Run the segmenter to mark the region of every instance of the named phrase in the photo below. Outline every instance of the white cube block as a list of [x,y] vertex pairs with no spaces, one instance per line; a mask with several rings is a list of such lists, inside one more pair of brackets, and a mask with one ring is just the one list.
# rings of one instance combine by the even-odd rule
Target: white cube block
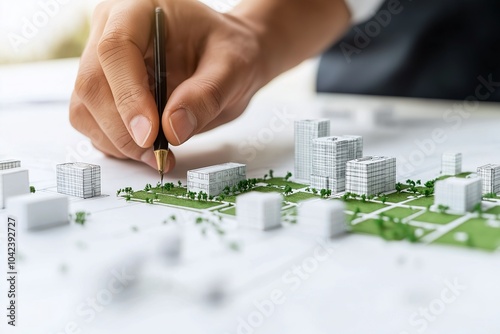
[[12,197],[20,195],[27,194],[30,192],[29,185],[29,175],[28,170],[19,168],[11,168],[13,169],[0,170],[0,209],[5,208],[6,200]]
[[347,228],[344,210],[345,210],[345,204],[339,200],[322,200],[313,199],[301,202],[300,201],[298,208],[298,213],[297,222],[300,228],[321,236],[329,238],[340,235],[346,232]]
[[16,218],[23,230],[40,229],[69,223],[69,214],[68,210],[69,204],[68,198],[65,196],[55,194],[37,193],[35,194],[30,194],[13,197],[7,201],[7,214]]
[[267,230],[281,226],[281,209],[283,198],[279,193],[263,193],[255,191],[240,195],[236,199],[236,215],[238,223],[241,226],[254,228],[263,230]]

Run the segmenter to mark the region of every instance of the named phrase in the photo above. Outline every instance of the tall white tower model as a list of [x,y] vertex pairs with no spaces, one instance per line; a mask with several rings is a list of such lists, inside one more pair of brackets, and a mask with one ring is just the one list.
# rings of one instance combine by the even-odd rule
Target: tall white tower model
[[478,167],[477,172],[478,176],[482,179],[482,190],[483,194],[487,194],[492,193],[496,194],[500,192],[500,164],[488,164],[483,166]]
[[346,135],[344,136],[332,136],[319,138],[313,140],[313,150],[312,171],[310,179],[310,184],[312,188],[321,189],[330,189],[334,194],[345,190],[346,176],[346,165],[347,161],[363,157],[363,141],[361,136],[356,136]]
[[312,169],[313,147],[312,139],[329,136],[330,132],[330,121],[326,119],[318,119],[316,120],[303,120],[295,121],[294,125],[295,147],[295,158],[294,177],[298,180],[305,181],[309,181]]
[[442,155],[442,174],[445,175],[456,175],[461,173],[462,169],[462,155],[461,153],[451,152],[447,152]]
[[394,190],[396,181],[396,159],[392,157],[369,156],[353,160],[347,162],[346,179],[346,191],[362,195],[373,195]]

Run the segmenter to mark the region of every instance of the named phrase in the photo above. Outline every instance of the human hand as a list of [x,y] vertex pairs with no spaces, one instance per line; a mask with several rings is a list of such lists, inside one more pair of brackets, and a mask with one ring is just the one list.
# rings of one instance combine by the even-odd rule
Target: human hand
[[[195,134],[211,129],[234,119],[242,113],[253,95],[265,82],[261,50],[256,27],[249,22],[235,16],[216,12],[195,0],[110,0],[100,3],[94,12],[89,40],[81,58],[80,66],[70,104],[70,122],[79,131],[90,138],[94,146],[109,156],[124,159],[129,158],[144,162],[156,169],[156,162],[151,148],[158,132],[160,121],[167,138],[172,145],[180,145]],[[153,13],[156,6],[162,6],[166,16],[167,83],[169,99],[163,115],[163,119],[159,120],[153,92]],[[169,154],[167,172],[175,166],[175,160],[173,154]]]

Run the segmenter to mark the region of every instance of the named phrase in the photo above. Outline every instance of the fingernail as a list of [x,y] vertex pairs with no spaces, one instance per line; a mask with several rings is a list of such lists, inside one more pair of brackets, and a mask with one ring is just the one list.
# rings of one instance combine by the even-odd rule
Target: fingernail
[[188,139],[194,131],[197,125],[197,121],[195,117],[191,112],[184,109],[179,109],[171,115],[169,120],[175,136],[180,145],[182,143]]
[[157,169],[157,165],[155,156],[154,155],[153,150],[146,150],[141,157],[141,161],[145,163],[155,169]]
[[143,115],[138,115],[133,118],[130,123],[130,127],[135,141],[138,145],[143,147],[150,134],[152,126],[151,122]]

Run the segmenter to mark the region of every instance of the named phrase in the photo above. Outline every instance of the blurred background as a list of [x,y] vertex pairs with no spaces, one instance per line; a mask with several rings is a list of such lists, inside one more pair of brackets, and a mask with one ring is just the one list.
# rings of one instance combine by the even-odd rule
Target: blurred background
[[[103,0],[26,0],[18,1],[0,0],[0,64],[7,64],[40,61],[52,59],[79,57],[84,47],[88,37],[91,18],[94,7]],[[219,11],[226,11],[236,4],[241,0],[203,0],[204,3]]]

